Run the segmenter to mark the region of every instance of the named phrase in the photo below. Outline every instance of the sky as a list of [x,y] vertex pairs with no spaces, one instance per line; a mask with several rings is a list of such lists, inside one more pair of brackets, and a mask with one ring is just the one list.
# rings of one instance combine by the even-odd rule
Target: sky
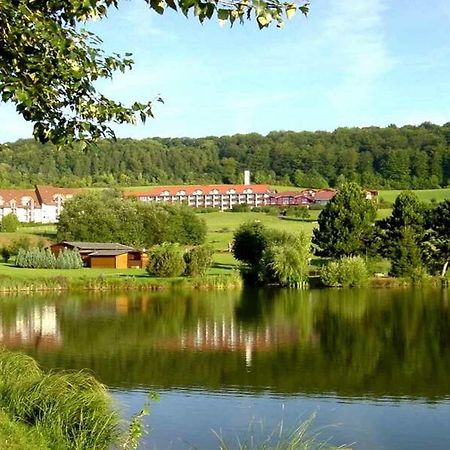
[[[415,0],[312,0],[309,18],[297,15],[282,29],[273,28],[259,30],[254,20],[243,25],[222,26],[214,19],[201,25],[194,16],[187,19],[181,14],[169,11],[162,16],[150,11],[143,0],[120,0],[118,10],[111,10],[107,19],[90,24],[89,28],[103,39],[105,49],[110,52],[132,52],[136,64],[131,71],[100,83],[98,87],[102,93],[129,104],[136,100],[146,101],[160,95],[165,103],[155,105],[155,118],[142,125],[113,126],[119,138],[219,136],[253,132],[264,134],[274,130],[332,130],[338,127],[404,125],[429,121],[440,124],[450,121],[450,2],[446,0],[421,1]],[[0,143],[31,136],[31,126],[17,115],[12,105],[0,104]]]

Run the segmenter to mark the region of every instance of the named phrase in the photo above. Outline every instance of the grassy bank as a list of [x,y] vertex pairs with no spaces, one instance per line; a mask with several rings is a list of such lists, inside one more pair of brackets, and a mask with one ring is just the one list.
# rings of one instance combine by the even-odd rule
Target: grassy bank
[[32,358],[25,355],[0,349],[0,448],[23,450],[34,449],[108,449],[119,440],[119,418],[113,409],[111,400],[104,386],[97,382],[92,376],[85,373],[44,373]]
[[121,270],[109,269],[91,269],[87,268],[77,269],[28,269],[18,268],[8,264],[0,263],[0,293],[50,291],[73,291],[96,290],[101,291],[124,290],[154,290],[183,288],[204,289],[228,289],[240,287],[241,283],[240,277],[232,269],[233,265],[226,269],[212,269],[210,274],[202,277],[190,278],[183,277],[173,278],[158,278],[148,276],[144,270],[130,269]]

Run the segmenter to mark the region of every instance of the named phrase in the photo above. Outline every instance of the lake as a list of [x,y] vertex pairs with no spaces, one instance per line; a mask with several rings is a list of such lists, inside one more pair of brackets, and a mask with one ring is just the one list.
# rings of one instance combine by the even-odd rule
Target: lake
[[284,436],[315,414],[310,431],[319,435],[317,439],[337,445],[346,444],[356,449],[450,449],[450,306],[448,289],[416,289],[310,290],[261,290],[117,294],[101,293],[0,297],[0,341],[5,347],[24,351],[37,359],[44,368],[89,369],[111,389],[124,415],[128,417],[141,409],[149,392],[160,393],[159,401],[151,403],[151,413],[145,420],[151,430],[142,442],[142,449],[217,449],[220,438],[236,449],[238,441],[273,439],[281,429]]

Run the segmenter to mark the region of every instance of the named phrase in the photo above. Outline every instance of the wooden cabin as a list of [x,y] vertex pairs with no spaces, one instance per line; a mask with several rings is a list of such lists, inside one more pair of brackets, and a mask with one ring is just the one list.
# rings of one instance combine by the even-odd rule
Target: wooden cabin
[[69,249],[78,251],[86,267],[97,268],[114,268],[118,269],[135,268],[145,268],[148,263],[148,258],[146,252],[118,243],[101,243],[91,242],[69,241],[64,241],[50,246],[51,251],[57,256],[63,249]]

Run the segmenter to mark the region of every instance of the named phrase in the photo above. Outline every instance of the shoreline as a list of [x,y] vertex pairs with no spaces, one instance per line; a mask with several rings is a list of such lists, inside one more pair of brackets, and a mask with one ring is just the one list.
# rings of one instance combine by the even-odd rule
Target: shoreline
[[[186,277],[168,278],[158,278],[154,277],[113,275],[92,277],[82,277],[70,278],[63,275],[24,278],[0,275],[0,295],[15,293],[56,292],[82,292],[95,291],[99,292],[124,291],[153,291],[189,289],[198,290],[209,290],[242,289],[245,285],[239,274],[235,273],[228,274],[214,274],[191,278]],[[386,277],[382,278],[371,277],[365,285],[359,288],[406,288],[416,286],[448,286],[448,280],[438,277],[430,277],[419,283],[403,278]],[[305,289],[356,289],[350,288],[336,287],[332,288],[323,286],[318,278],[313,276]]]

